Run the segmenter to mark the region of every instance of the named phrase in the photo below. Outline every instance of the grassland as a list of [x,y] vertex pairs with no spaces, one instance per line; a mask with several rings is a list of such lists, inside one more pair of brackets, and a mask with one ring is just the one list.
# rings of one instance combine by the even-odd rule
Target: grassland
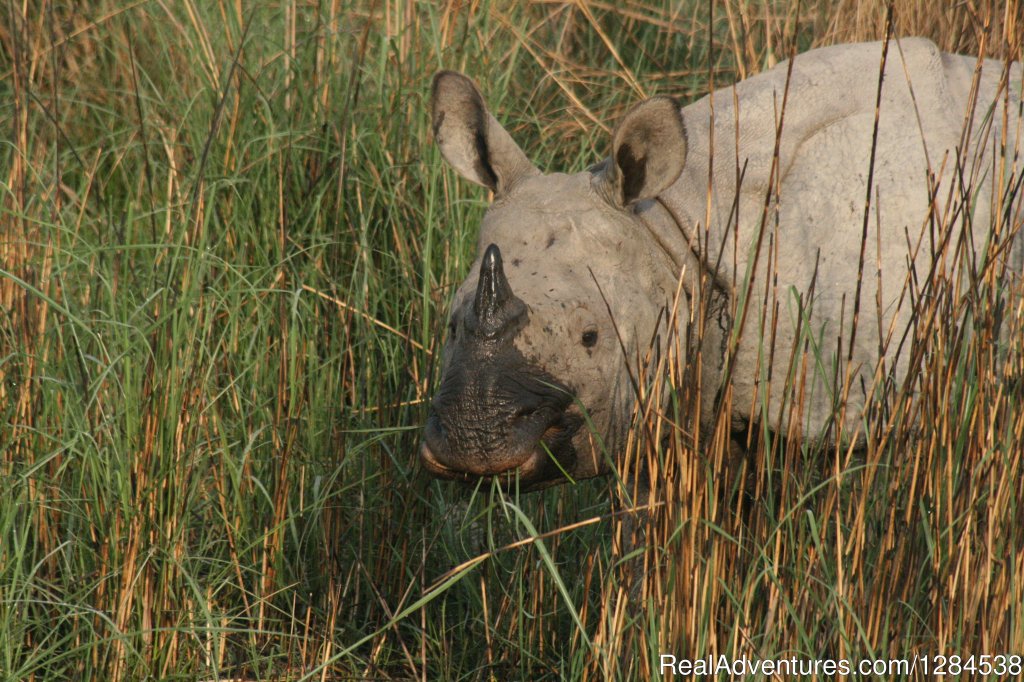
[[[605,479],[516,498],[426,480],[414,457],[443,342],[445,302],[468,268],[486,196],[446,171],[430,139],[425,97],[437,68],[462,69],[481,83],[491,106],[540,167],[579,170],[606,152],[609,127],[640,97],[664,92],[687,102],[812,46],[884,35],[883,2],[461,2],[367,1],[58,3],[29,0],[0,7],[0,652],[0,678],[18,680],[642,679],[656,672],[657,651],[696,657],[801,658],[1024,653],[1024,395],[994,359],[1000,273],[990,267],[968,297],[947,286],[914,332],[920,358],[910,394],[890,386],[865,424],[867,452],[815,448],[765,432],[752,435],[751,495],[731,494],[741,477],[720,475],[728,447],[722,431],[701,444],[682,426],[691,395],[679,360],[649,381],[674,383],[678,403],[644,408],[630,455],[659,470],[661,505],[644,519],[646,547],[629,555],[621,492]],[[930,36],[946,49],[1020,59],[1024,20],[1014,1],[949,4],[896,2],[894,32]],[[1019,336],[1006,365],[1024,375]]]

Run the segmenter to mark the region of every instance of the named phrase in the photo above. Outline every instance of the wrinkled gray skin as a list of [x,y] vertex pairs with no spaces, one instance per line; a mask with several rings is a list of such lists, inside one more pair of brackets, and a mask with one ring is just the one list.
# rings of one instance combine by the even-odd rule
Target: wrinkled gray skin
[[[759,382],[758,358],[771,352],[759,333],[761,310],[776,305],[779,315],[773,352],[777,366],[785,367],[797,343],[798,291],[827,368],[837,356],[845,368],[863,243],[865,248],[860,314],[852,354],[853,387],[846,407],[847,423],[856,425],[879,358],[879,337],[895,332],[884,362],[898,382],[905,372],[907,344],[897,344],[913,318],[910,303],[900,301],[911,260],[918,274],[930,269],[928,171],[939,181],[933,208],[937,223],[964,203],[952,188],[956,162],[974,190],[973,225],[989,226],[997,189],[1019,182],[1022,162],[1012,151],[1024,148],[1020,108],[1021,68],[1016,63],[1009,72],[1009,88],[1000,87],[1003,64],[985,62],[974,106],[970,97],[977,64],[973,58],[942,53],[926,39],[907,39],[890,44],[880,107],[868,239],[862,239],[882,44],[832,46],[795,57],[780,134],[776,123],[787,86],[788,62],[681,109],[669,98],[648,99],[626,115],[613,134],[611,156],[588,173],[542,175],[489,112],[473,83],[459,73],[439,72],[433,86],[433,127],[441,153],[460,175],[495,192],[480,229],[478,260],[453,299],[440,387],[426,426],[421,460],[438,477],[468,481],[494,477],[529,490],[606,471],[598,436],[613,454],[621,450],[635,394],[629,376],[656,335],[681,281],[685,296],[678,306],[679,339],[703,296],[710,315],[703,353],[703,395],[714,396],[723,380],[732,291],[743,290],[756,251],[766,196],[771,188],[774,148],[779,138],[778,200],[772,203],[731,379],[736,423],[752,418],[744,410],[766,398],[770,420],[782,414],[784,371]],[[811,369],[806,378],[805,434],[821,434],[833,410],[832,372]],[[1024,269],[1022,249],[1003,255],[1015,277]],[[1008,206],[1011,227],[1021,225],[1023,206]],[[974,230],[977,252],[984,248],[986,229]],[[710,274],[714,289],[698,287],[700,273]],[[581,404],[595,428],[583,426]]]

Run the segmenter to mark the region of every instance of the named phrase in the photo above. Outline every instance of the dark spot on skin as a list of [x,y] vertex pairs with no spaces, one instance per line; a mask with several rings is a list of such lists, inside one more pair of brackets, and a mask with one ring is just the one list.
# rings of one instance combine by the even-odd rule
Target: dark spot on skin
[[624,204],[630,203],[637,198],[644,185],[646,172],[645,158],[637,155],[633,148],[627,143],[623,143],[616,154],[616,163],[620,171],[622,179],[622,199]]
[[551,247],[552,246],[556,243],[556,239],[554,235],[549,235],[546,245],[546,249]]
[[514,258],[511,262],[514,267],[519,267],[521,264],[521,260],[518,258]]

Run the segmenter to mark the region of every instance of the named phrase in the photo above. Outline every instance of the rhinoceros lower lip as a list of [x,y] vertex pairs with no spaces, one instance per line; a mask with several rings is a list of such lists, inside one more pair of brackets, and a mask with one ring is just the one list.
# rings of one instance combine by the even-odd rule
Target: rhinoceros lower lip
[[459,477],[459,472],[449,468],[440,462],[426,443],[422,443],[420,450],[420,459],[426,469],[434,476],[447,479],[453,479]]
[[539,446],[520,463],[509,467],[501,471],[491,472],[477,472],[454,469],[441,462],[436,456],[427,443],[423,442],[420,451],[420,459],[426,469],[433,475],[438,478],[468,482],[498,478],[504,483],[511,484],[518,478],[524,484],[531,483],[543,467],[548,456],[544,449]]

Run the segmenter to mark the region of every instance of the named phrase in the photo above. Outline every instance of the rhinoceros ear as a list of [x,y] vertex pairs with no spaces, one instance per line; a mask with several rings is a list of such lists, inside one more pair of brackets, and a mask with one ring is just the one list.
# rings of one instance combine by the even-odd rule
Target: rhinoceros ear
[[610,183],[612,200],[624,207],[639,201],[655,197],[676,181],[684,166],[687,153],[687,135],[678,103],[670,97],[655,97],[640,104],[630,111],[618,126],[613,135],[612,163],[607,165],[606,181]]
[[459,73],[443,70],[434,77],[432,89],[432,124],[435,140],[447,162],[464,178],[489,188],[499,195],[506,193],[522,178],[539,172],[500,124],[488,110],[478,89],[470,79]]

